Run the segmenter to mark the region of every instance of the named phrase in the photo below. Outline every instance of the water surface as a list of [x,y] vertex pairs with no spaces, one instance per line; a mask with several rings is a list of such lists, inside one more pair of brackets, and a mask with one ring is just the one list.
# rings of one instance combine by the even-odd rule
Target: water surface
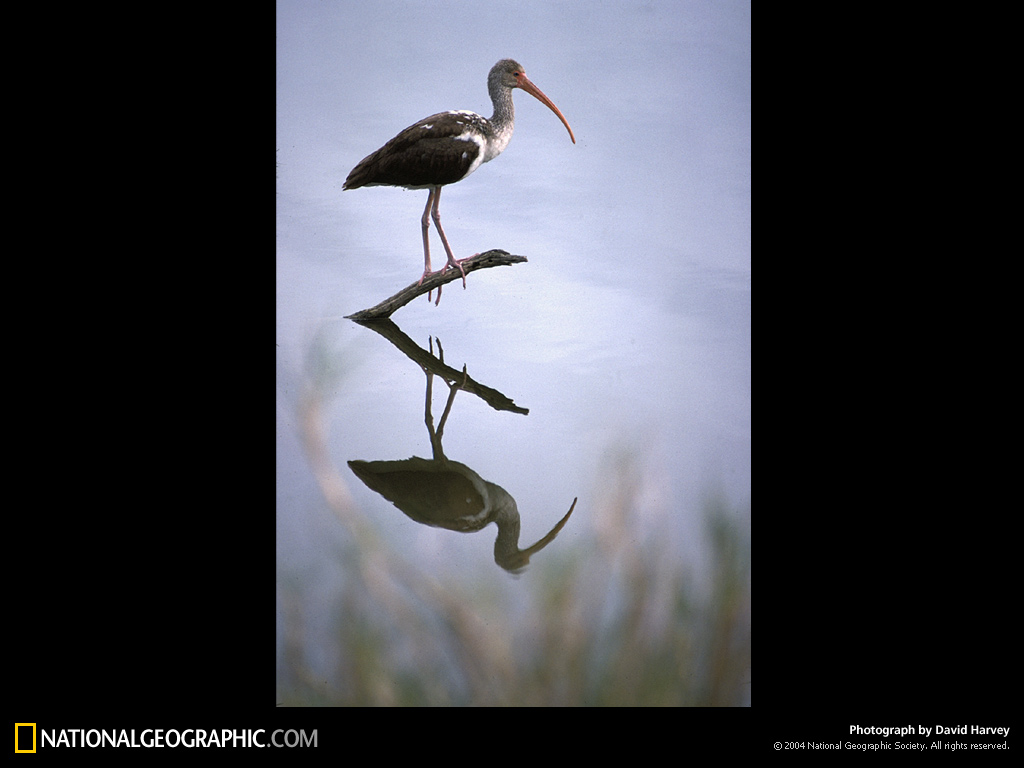
[[[750,309],[750,19],[748,3],[278,3],[278,444],[279,698],[294,704],[371,703],[749,703]],[[343,317],[374,304],[418,278],[423,266],[419,222],[427,192],[382,188],[341,191],[349,169],[405,126],[441,109],[470,109],[490,116],[485,75],[503,57],[515,58],[565,114],[578,140],[574,146],[556,117],[528,94],[516,92],[516,133],[506,152],[442,195],[441,218],[457,257],[496,247],[528,258],[525,264],[480,271],[446,287],[439,307],[419,299],[392,316],[402,343]],[[522,548],[544,538],[578,498],[571,519],[516,577],[495,563],[496,524],[472,534],[423,525],[359,479],[347,463],[436,458],[436,432],[457,378],[428,373],[422,354],[441,358],[445,366],[515,405],[506,409],[467,389],[453,395],[440,442],[444,457],[515,499]],[[736,648],[725,680],[711,650],[724,626]],[[646,678],[672,678],[664,690],[619,689],[614,681]],[[647,654],[618,646],[609,631],[629,625]],[[369,637],[382,652],[362,658],[355,649]],[[547,662],[556,680],[529,685]],[[573,648],[577,656],[553,663],[557,648]],[[500,686],[472,667],[495,668]],[[636,657],[637,670],[621,668],[626,653]],[[432,234],[435,266],[444,251]]]

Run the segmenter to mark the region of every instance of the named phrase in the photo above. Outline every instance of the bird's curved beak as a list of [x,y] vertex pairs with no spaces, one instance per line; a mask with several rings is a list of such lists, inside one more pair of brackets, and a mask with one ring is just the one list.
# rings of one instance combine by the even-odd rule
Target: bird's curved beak
[[572,130],[563,114],[549,98],[535,85],[531,82],[523,72],[516,74],[517,86],[536,98],[544,104],[555,113],[568,130],[572,142],[575,144],[575,139]]
[[572,513],[578,499],[574,499],[568,512],[555,526],[547,535],[530,547],[520,552],[520,557],[523,558],[524,566],[529,560],[530,556],[540,551],[551,542],[565,525]]

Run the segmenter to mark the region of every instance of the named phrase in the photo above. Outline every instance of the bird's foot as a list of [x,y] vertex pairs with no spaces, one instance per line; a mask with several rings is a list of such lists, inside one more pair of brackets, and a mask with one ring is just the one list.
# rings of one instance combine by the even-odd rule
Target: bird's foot
[[461,274],[464,290],[466,287],[466,273],[462,263],[479,255],[479,253],[476,253],[471,256],[463,259],[450,259],[443,269],[446,269],[450,267],[458,268]]
[[[422,285],[423,280],[432,274],[434,274],[428,266],[425,270],[417,284],[418,285]],[[438,290],[438,295],[436,301],[434,302],[436,307],[438,305],[440,300],[441,294],[441,286],[439,286],[437,290]],[[428,292],[428,303],[431,301],[432,297],[432,290]]]
[[[479,255],[479,253],[476,253],[471,256],[463,259],[457,259],[449,258],[448,262],[436,273],[429,270],[425,270],[418,283],[421,285],[424,279],[433,274],[442,273],[451,268],[457,268],[461,274],[464,290],[466,287],[466,273],[462,263]],[[442,286],[438,286],[438,297],[434,302],[436,307],[439,304],[441,296],[441,290]],[[428,291],[428,303],[431,299],[432,295],[432,291]]]

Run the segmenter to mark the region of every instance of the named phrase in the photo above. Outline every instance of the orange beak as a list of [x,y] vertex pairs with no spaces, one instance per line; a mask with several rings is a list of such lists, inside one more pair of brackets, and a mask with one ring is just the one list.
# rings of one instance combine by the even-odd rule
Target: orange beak
[[516,76],[518,82],[517,86],[536,98],[544,104],[555,113],[568,130],[572,142],[575,144],[575,139],[572,130],[564,116],[554,103],[535,85],[530,81],[524,73],[520,72]]

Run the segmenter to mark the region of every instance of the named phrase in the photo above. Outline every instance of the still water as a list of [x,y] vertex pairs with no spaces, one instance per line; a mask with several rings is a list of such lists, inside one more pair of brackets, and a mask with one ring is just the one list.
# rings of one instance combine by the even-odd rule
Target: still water
[[[278,273],[278,702],[287,705],[388,704],[750,704],[750,16],[748,3],[409,3],[285,2],[278,2],[277,235]],[[515,58],[567,117],[578,143],[544,105],[517,90],[515,138],[501,156],[443,192],[441,218],[457,258],[496,248],[527,257],[526,263],[481,270],[446,286],[438,307],[423,297],[396,311],[390,323],[364,326],[345,318],[417,280],[423,268],[419,218],[428,193],[380,187],[341,192],[351,167],[406,126],[441,109],[469,109],[490,116],[485,75],[503,57]],[[444,259],[432,227],[434,266]]]

